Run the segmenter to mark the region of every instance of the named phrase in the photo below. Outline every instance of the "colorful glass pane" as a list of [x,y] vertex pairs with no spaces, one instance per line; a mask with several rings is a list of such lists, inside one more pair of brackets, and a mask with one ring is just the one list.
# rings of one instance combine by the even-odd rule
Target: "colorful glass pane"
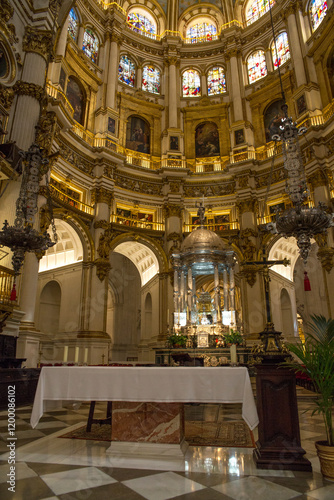
[[154,67],[148,65],[143,68],[142,86],[142,90],[157,94],[160,94],[160,71]]
[[78,31],[79,27],[78,21],[78,17],[74,9],[72,8],[70,11],[69,15],[69,19],[68,32],[72,39],[75,41],[77,40]]
[[215,25],[204,22],[192,26],[187,30],[186,34],[186,38],[190,40],[191,43],[195,43],[211,41],[217,38],[217,29]]
[[226,92],[226,83],[224,69],[221,67],[213,67],[213,68],[209,70],[207,78],[208,91],[208,95],[213,95],[220,94],[224,92]]
[[142,34],[151,38],[155,38],[156,32],[156,26],[145,16],[139,13],[131,12],[128,16],[128,21],[130,28],[134,31]]
[[312,0],[311,2],[310,9],[311,21],[313,30],[316,30],[323,20],[326,14],[328,8],[327,1],[325,0]]
[[200,82],[200,77],[199,73],[195,70],[188,70],[183,73],[182,80],[182,88],[183,96],[195,97],[201,95]]
[[[276,50],[275,48],[275,41],[273,41],[271,47],[274,69],[276,69],[287,61],[290,57],[290,52],[287,33],[283,32],[277,36],[276,40]],[[276,55],[276,51],[277,49],[277,57]]]
[[246,12],[246,21],[247,25],[251,24],[261,17],[267,12],[268,12],[270,7],[271,7],[275,4],[275,0],[270,0],[270,4],[268,0],[254,0],[253,2],[248,4]]
[[83,44],[82,51],[95,63],[97,63],[98,50],[99,46],[99,42],[97,37],[92,30],[88,29],[86,29],[84,33]]
[[267,74],[267,70],[264,51],[259,50],[254,52],[248,57],[247,62],[247,66],[249,83],[253,83],[258,80],[266,76]]
[[129,56],[121,56],[119,65],[118,76],[118,80],[132,87],[134,87],[135,81],[135,64],[127,57]]

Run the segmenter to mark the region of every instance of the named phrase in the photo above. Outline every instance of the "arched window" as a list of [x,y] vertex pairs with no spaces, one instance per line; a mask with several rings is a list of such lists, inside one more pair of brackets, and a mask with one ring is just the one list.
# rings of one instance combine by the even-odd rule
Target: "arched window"
[[270,7],[271,7],[275,4],[275,0],[270,0],[270,4],[269,5],[269,0],[252,0],[247,4],[246,9],[246,21],[247,25],[251,24],[261,17],[267,12],[268,12]]
[[[290,51],[289,46],[288,37],[286,32],[282,32],[277,36],[276,41],[276,49],[275,46],[275,41],[272,42],[271,48],[272,56],[274,67],[276,69],[290,59]],[[275,54],[277,49],[277,55]]]
[[196,157],[204,157],[219,156],[220,153],[219,136],[218,128],[216,124],[212,122],[205,122],[200,124],[196,127],[195,134],[195,147]]
[[86,55],[88,57],[95,63],[97,63],[98,51],[99,47],[99,43],[98,39],[96,35],[92,30],[87,28],[84,33],[83,44],[82,50]]
[[186,37],[191,43],[195,43],[211,41],[217,38],[217,28],[214,24],[207,22],[199,22],[192,25],[187,29],[186,33]]
[[215,95],[220,94],[224,92],[226,92],[226,81],[225,77],[224,68],[222,67],[214,67],[209,70],[207,78],[208,93],[209,97],[211,95]]
[[182,76],[182,94],[183,96],[192,97],[200,96],[201,94],[200,81],[200,76],[198,72],[198,71],[190,69],[190,70],[185,71]]
[[78,34],[79,26],[78,16],[74,8],[70,9],[69,18],[68,33],[72,39],[73,39],[76,43]]
[[135,11],[129,13],[127,19],[129,26],[132,30],[136,32],[144,35],[151,38],[155,38],[157,30],[156,25],[154,21],[148,14]]
[[313,31],[315,31],[321,23],[323,20],[327,12],[328,7],[327,2],[326,0],[311,0],[310,5],[310,10],[311,22]]
[[68,80],[66,91],[66,96],[68,100],[72,106],[74,110],[73,118],[79,123],[83,125],[84,118],[85,102],[85,94],[83,89],[78,81],[74,78],[70,76]]
[[132,87],[134,87],[135,81],[135,65],[132,61],[132,60],[128,58],[129,57],[125,55],[120,57],[119,67],[118,74],[118,80]]
[[247,59],[247,67],[249,83],[251,84],[267,75],[267,70],[264,51],[259,50],[252,53]]
[[157,94],[160,94],[160,71],[153,66],[147,65],[143,68],[142,86],[142,90]]

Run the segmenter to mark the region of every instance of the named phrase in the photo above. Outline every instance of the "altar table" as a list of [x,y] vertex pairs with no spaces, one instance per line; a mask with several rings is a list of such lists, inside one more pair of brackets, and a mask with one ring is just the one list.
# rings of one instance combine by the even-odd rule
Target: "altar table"
[[63,367],[43,367],[40,376],[37,388],[30,422],[32,427],[36,427],[44,411],[48,410],[47,401],[112,401],[177,403],[242,403],[242,417],[252,430],[258,425],[258,416],[247,368],[243,367],[110,367]]

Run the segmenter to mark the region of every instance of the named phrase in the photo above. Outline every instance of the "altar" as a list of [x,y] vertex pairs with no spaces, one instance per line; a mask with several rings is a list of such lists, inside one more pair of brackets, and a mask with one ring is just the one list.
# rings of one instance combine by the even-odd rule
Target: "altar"
[[[136,403],[127,407],[116,405],[112,417],[115,423],[115,430],[120,424],[119,414],[128,415],[137,407],[142,414],[145,409],[142,404],[153,403],[145,407],[154,413],[161,412],[161,420],[159,424],[162,429],[165,424],[166,431],[160,433],[163,440],[153,442],[142,436],[137,441],[136,450],[140,440],[145,451],[149,451],[158,443],[184,450],[182,430],[183,423],[182,412],[182,403],[242,403],[242,417],[252,430],[258,425],[258,417],[250,380],[247,368],[241,367],[147,367],[43,367],[40,375],[31,416],[31,427],[36,427],[43,413],[48,410],[50,403],[66,401],[110,401]],[[110,447],[118,453],[127,448],[126,435],[121,432]],[[166,409],[167,420],[163,418],[161,409],[154,408],[154,403],[170,403],[175,406]],[[173,422],[175,432],[169,428],[172,438],[171,443],[166,443],[167,429],[166,422]],[[115,421],[118,412],[118,425]],[[133,417],[138,420],[138,414]]]

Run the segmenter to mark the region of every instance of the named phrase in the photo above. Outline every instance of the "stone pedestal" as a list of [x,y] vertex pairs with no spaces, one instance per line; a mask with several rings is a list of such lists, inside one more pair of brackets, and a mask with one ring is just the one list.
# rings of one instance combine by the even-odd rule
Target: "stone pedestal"
[[287,368],[278,366],[278,364],[264,364],[257,367],[256,387],[257,395],[257,408],[259,420],[257,447],[254,451],[254,459],[258,468],[265,469],[313,471],[311,464],[303,455],[307,452],[301,447],[296,393],[295,374]]
[[112,407],[112,443],[110,447],[107,451],[108,454],[120,454],[126,456],[135,454],[144,455],[151,455],[177,457],[183,457],[188,446],[184,440],[184,409],[183,404],[177,403],[135,402],[113,402]]

